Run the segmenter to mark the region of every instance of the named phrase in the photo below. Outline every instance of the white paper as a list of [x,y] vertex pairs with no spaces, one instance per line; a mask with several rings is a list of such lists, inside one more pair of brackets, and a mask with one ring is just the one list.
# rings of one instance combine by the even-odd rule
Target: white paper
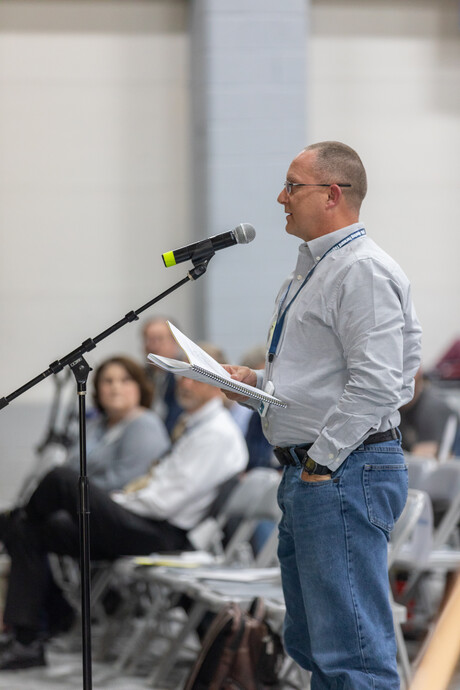
[[[283,407],[287,407],[286,403],[275,397],[266,393],[260,389],[235,380],[231,376],[220,364],[169,322],[167,322],[177,342],[187,357],[188,361],[182,361],[164,357],[153,353],[148,353],[148,359],[154,364],[167,371],[213,385],[222,389],[230,391],[235,391],[256,400],[263,401]],[[196,371],[195,367],[199,367],[200,371]]]

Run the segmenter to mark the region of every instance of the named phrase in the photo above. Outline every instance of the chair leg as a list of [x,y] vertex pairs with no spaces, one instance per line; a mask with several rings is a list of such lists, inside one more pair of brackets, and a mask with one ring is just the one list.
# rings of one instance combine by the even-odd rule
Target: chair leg
[[148,606],[144,611],[143,620],[140,622],[119,658],[116,665],[117,671],[126,670],[133,670],[138,662],[141,658],[150,641],[155,635],[156,629],[161,616],[173,606],[175,602],[175,598],[171,599],[170,593],[162,591],[162,588],[156,588],[153,597]]
[[395,634],[397,645],[397,651],[404,682],[404,688],[408,689],[412,679],[412,671],[403,634],[401,627],[398,623],[395,623]]
[[161,683],[169,674],[177,657],[181,650],[186,639],[196,628],[205,614],[207,607],[200,602],[196,602],[192,607],[190,611],[186,622],[175,638],[171,642],[168,649],[159,665],[153,671],[147,680],[150,686],[155,687]]
[[280,687],[284,689],[287,688],[292,688],[295,690],[309,690],[310,686],[310,680],[311,674],[307,671],[299,666],[294,660],[287,656],[280,674]]

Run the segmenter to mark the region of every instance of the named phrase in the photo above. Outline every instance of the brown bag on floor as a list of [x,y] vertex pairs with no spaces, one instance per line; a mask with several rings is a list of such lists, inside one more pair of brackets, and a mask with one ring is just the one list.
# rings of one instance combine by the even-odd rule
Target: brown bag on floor
[[203,641],[202,648],[184,686],[184,690],[263,690],[275,687],[284,655],[280,637],[272,631],[264,619],[265,607],[262,598],[256,598],[247,612],[243,612],[237,604],[229,604],[217,614]]

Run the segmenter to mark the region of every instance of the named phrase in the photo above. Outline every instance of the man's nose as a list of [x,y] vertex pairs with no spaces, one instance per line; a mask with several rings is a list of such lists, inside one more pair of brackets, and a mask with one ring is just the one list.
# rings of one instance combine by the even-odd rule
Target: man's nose
[[283,187],[277,198],[278,203],[282,204],[286,204],[288,200],[288,197],[287,192],[285,187]]

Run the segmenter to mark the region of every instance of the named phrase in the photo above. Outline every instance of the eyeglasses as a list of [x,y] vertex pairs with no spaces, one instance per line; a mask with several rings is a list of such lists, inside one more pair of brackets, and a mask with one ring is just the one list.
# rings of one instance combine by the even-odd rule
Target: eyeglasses
[[287,194],[290,195],[294,187],[311,187],[315,186],[322,187],[329,187],[333,184],[337,184],[337,186],[344,188],[349,188],[353,186],[349,183],[344,183],[316,184],[294,183],[286,180],[283,185],[286,190]]

